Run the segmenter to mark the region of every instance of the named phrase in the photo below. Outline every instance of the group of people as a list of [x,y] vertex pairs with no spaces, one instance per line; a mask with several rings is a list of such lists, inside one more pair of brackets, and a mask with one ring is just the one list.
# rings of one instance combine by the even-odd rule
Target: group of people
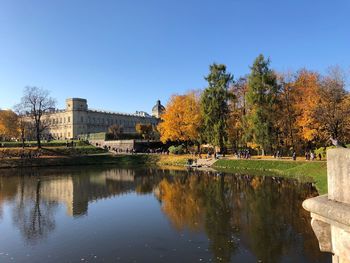
[[[312,151],[306,151],[305,154],[305,160],[311,161],[316,160],[316,154]],[[317,156],[320,161],[322,160],[322,156],[320,152],[318,155],[319,156]]]
[[235,153],[236,158],[239,159],[251,159],[251,154],[249,149],[242,149],[244,150],[240,150]]
[[0,152],[0,158],[7,158],[18,157],[21,159],[28,159],[39,158],[41,155],[40,151],[32,151],[30,150],[26,152],[24,151],[17,152],[13,151],[9,151],[5,150]]
[[144,150],[143,153],[150,154],[165,154],[169,155],[170,151],[169,153],[169,150],[167,150],[160,148],[156,149],[148,148]]
[[22,159],[29,159],[36,158],[40,157],[41,153],[38,151],[29,151],[27,152],[21,152],[19,156]]
[[[106,150],[115,152],[117,154],[124,154],[122,153],[131,154],[141,153],[152,154],[165,154],[169,155],[169,150],[165,150],[160,148],[158,149],[147,148],[142,151],[137,151],[133,148],[126,148],[126,149],[114,147],[113,147],[105,145],[102,147]],[[103,146],[97,143],[96,142],[96,147],[101,147]]]
[[274,152],[273,156],[276,160],[277,157],[277,159],[281,159],[282,157],[282,152],[278,150]]
[[73,141],[73,139],[70,143],[67,139],[66,144],[67,149],[69,147],[74,148],[72,147],[76,147],[76,142]]

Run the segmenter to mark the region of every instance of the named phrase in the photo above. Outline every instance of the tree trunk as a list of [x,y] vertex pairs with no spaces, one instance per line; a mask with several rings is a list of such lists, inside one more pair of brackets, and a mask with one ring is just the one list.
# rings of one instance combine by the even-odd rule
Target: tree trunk
[[197,142],[197,151],[200,155],[201,150],[200,145],[201,144]]
[[22,141],[22,147],[24,150],[25,144],[25,139],[23,134],[21,139]]
[[37,144],[38,149],[42,148],[41,147],[40,132],[40,128],[38,123],[36,129]]

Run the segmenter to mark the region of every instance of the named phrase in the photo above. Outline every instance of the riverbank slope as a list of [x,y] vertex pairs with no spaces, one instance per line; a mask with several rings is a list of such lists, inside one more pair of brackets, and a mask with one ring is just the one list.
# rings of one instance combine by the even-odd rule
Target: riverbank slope
[[216,162],[213,166],[214,169],[225,172],[238,173],[250,173],[258,175],[264,175],[279,176],[298,179],[299,181],[308,182],[314,182],[320,194],[323,194],[327,192],[327,163],[324,161],[300,161],[278,160],[235,160],[221,159]]

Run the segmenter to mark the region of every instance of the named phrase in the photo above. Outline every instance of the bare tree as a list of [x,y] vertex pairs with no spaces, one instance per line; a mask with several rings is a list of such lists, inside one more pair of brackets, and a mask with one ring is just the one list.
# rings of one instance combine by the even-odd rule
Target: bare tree
[[17,126],[19,130],[20,135],[22,144],[22,148],[24,148],[25,144],[25,139],[27,131],[28,131],[29,125],[28,120],[27,122],[26,118],[25,109],[24,111],[23,106],[21,103],[14,105],[14,110],[17,115]]
[[43,122],[42,119],[43,115],[51,109],[55,107],[55,100],[49,96],[49,91],[36,87],[26,87],[24,90],[24,94],[21,100],[20,106],[33,121],[38,148],[41,148],[41,139],[43,131],[48,128],[49,122]]

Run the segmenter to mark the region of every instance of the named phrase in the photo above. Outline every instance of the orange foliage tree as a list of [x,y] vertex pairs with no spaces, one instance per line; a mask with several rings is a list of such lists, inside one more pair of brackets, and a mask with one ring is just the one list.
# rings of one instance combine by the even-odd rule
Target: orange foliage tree
[[173,95],[170,99],[169,103],[167,104],[165,112],[161,115],[162,122],[158,125],[158,129],[160,133],[160,138],[162,142],[172,141],[199,142],[199,131],[202,117],[201,117],[199,101],[198,96],[193,92],[189,93],[184,95]]
[[17,120],[17,116],[13,111],[9,110],[1,110],[0,113],[0,136],[4,139],[9,139],[18,137],[19,133],[18,123]]
[[297,76],[294,85],[295,89],[293,93],[297,114],[296,123],[299,128],[300,136],[303,140],[307,141],[311,141],[316,139],[318,135],[319,124],[315,118],[315,112],[318,105],[320,101],[320,77],[318,73],[309,71],[303,69],[297,73]]

